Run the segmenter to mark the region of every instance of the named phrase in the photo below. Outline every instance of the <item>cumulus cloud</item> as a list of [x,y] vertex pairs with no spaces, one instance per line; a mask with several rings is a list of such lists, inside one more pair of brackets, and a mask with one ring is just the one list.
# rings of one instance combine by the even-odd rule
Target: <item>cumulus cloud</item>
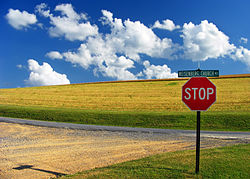
[[[101,17],[101,22],[102,20],[103,25],[106,24],[113,24],[113,13],[111,13],[111,12],[106,10],[102,10],[103,17]],[[117,19],[115,19],[116,24],[118,25],[118,23],[120,27],[124,26],[122,25],[122,21]]]
[[[196,25],[191,22],[187,24],[185,23],[183,27],[183,33],[181,36],[183,39],[183,57],[190,60],[195,61],[204,61],[208,59],[216,59],[222,57],[228,57],[234,60],[244,62],[250,70],[250,50],[247,49],[241,46],[237,47],[233,44],[229,42],[229,37],[217,28],[215,24],[211,23],[210,24],[207,20],[203,20],[199,25]],[[247,43],[247,39],[242,37],[240,42]]]
[[36,11],[43,16],[46,17],[50,18],[50,24],[53,26],[49,28],[49,34],[53,37],[60,37],[62,36],[71,41],[78,40],[82,41],[86,39],[89,36],[93,36],[98,34],[98,27],[95,25],[91,25],[89,21],[87,21],[87,15],[83,13],[77,14],[74,10],[71,4],[65,4],[57,5],[54,10],[60,12],[61,16],[55,16],[55,15],[51,13],[46,4],[43,3],[37,6],[36,7]]
[[178,76],[178,74],[176,73],[171,73],[171,69],[166,65],[165,64],[161,66],[162,65],[151,65],[149,61],[144,61],[143,64],[145,68],[143,71],[143,72],[146,76],[147,79],[151,79],[154,78],[158,79],[173,78],[177,78]]
[[152,57],[162,57],[172,59],[178,45],[173,43],[171,39],[166,38],[160,39],[152,30],[152,29],[146,26],[139,21],[132,21],[129,19],[122,21],[122,19],[114,18],[112,13],[106,10],[102,10],[103,15],[102,19],[104,23],[110,25],[111,29],[111,34],[106,35],[106,41],[114,48],[116,52],[125,54],[128,57],[135,60],[140,60],[140,54],[144,54],[148,55]]
[[77,64],[84,68],[85,69],[87,69],[90,65],[95,64],[95,57],[92,57],[89,49],[88,48],[88,44],[80,44],[82,45],[78,48],[77,52],[70,52],[72,51],[65,52],[62,54],[65,58],[65,60],[72,63],[73,64]]
[[36,12],[45,17],[50,17],[51,16],[49,6],[48,8],[47,4],[43,3],[40,4],[35,7],[35,12]]
[[[142,73],[147,78],[161,78],[176,77],[167,66],[156,66],[152,65],[146,66],[147,62],[144,62],[145,70],[134,75],[130,70],[134,67],[134,63],[140,64],[141,59],[141,55],[146,55],[153,58],[159,58],[172,60],[177,59],[186,59],[194,61],[204,61],[210,59],[215,59],[227,56],[236,60],[240,60],[248,65],[247,49],[242,50],[229,42],[229,37],[217,28],[216,25],[206,20],[200,22],[200,24],[186,23],[182,27],[175,25],[173,21],[167,19],[161,22],[156,21],[152,28],[148,27],[139,21],[124,20],[114,17],[112,12],[106,10],[102,10],[102,16],[100,19],[103,25],[110,27],[110,33],[100,34],[96,25],[91,25],[91,27],[96,27],[95,33],[81,36],[77,32],[75,37],[72,33],[66,34],[62,29],[66,28],[65,19],[70,22],[74,22],[78,27],[80,18],[84,19],[90,26],[90,22],[88,22],[86,16],[76,13],[70,4],[64,4],[56,6],[55,10],[60,11],[62,16],[55,17],[49,10],[43,10],[47,7],[37,8],[38,11],[46,16],[50,17],[51,24],[55,26],[50,28],[50,33],[53,37],[53,29],[58,28],[55,33],[60,36],[64,33],[66,39],[71,40],[84,40],[77,50],[47,54],[53,59],[63,59],[75,65],[79,65],[85,69],[93,66],[95,75],[100,73],[104,76],[119,79],[132,79],[143,78]],[[168,38],[159,38],[153,31],[154,28],[159,28],[166,29],[170,31],[181,28],[180,33],[183,40],[183,44],[173,43],[172,39]],[[163,69],[169,69],[166,73],[162,73]],[[56,25],[58,21],[63,23],[59,25]],[[245,57],[240,57],[238,54],[241,54]],[[86,29],[81,33],[86,33]],[[120,65],[113,65],[116,63]]]
[[132,60],[125,58],[127,57],[121,56],[117,58],[116,58],[106,61],[105,65],[100,65],[99,67],[99,71],[102,72],[103,75],[108,77],[115,78],[119,80],[134,80],[138,78],[132,73],[127,69],[135,68],[134,67],[134,63]]
[[240,47],[236,49],[234,53],[232,54],[232,58],[235,60],[239,60],[247,65],[249,70],[250,70],[250,50],[247,49],[241,46]]
[[115,78],[119,80],[124,79],[134,79],[146,77],[147,78],[172,78],[177,77],[177,73],[171,73],[171,69],[166,65],[160,66],[150,65],[150,62],[144,62],[145,71],[134,74],[130,71],[134,67],[134,63],[140,64],[141,54],[147,55],[153,58],[156,57],[166,59],[175,59],[182,58],[195,61],[202,60],[204,61],[210,58],[217,58],[227,56],[243,62],[247,64],[247,52],[243,50],[246,57],[242,58],[234,54],[236,50],[235,46],[229,42],[229,37],[219,30],[213,23],[209,23],[206,20],[197,25],[191,23],[187,24],[185,23],[181,32],[181,36],[183,39],[183,45],[173,43],[171,39],[167,38],[160,39],[153,31],[153,30],[139,21],[132,21],[128,19],[124,21],[121,19],[113,17],[113,15],[110,11],[102,10],[103,15],[101,18],[102,24],[110,27],[111,31],[112,32],[88,37],[80,46],[77,51],[72,51],[64,52],[60,54],[67,61],[75,65],[79,65],[85,69],[89,69],[89,66],[93,66],[95,75],[100,73],[104,76]]
[[80,46],[76,51],[69,51],[60,53],[66,61],[70,62],[75,65],[79,65],[85,69],[89,68],[90,65],[95,67],[94,74],[100,73],[104,76],[115,78],[119,80],[136,79],[141,74],[133,74],[130,69],[134,68],[134,63],[139,62],[141,58],[140,55],[144,54],[148,55],[152,57],[162,57],[171,59],[175,57],[173,54],[176,50],[178,45],[174,44],[171,39],[165,38],[161,39],[148,27],[139,21],[134,22],[128,19],[122,22],[122,19],[114,18],[112,13],[106,10],[102,10],[103,15],[104,16],[100,18],[104,25],[109,25],[112,33],[102,34],[98,34],[94,36],[89,36]]
[[37,21],[36,15],[28,13],[27,11],[22,11],[22,12],[17,9],[18,10],[10,9],[9,10],[9,11],[6,16],[5,16],[8,21],[9,24],[13,27],[18,30],[20,30],[24,28],[28,28],[31,25],[36,23]]
[[241,37],[240,42],[241,43],[247,44],[248,40],[247,38]]
[[168,19],[164,20],[163,19],[162,25],[159,21],[158,19],[154,24],[152,28],[164,29],[167,30],[172,31],[176,29],[180,29],[180,26],[179,25],[175,25],[173,21]]
[[123,56],[118,56],[114,53],[112,48],[100,37],[96,37],[94,38],[89,38],[86,44],[81,44],[81,45],[76,52],[66,52],[62,53],[66,61],[70,62],[75,65],[79,65],[85,69],[88,69],[91,65],[95,67],[95,69],[94,73],[96,74],[100,73],[104,76],[115,78],[119,80],[121,80],[136,79],[135,75],[133,75],[130,71],[129,73],[129,69],[134,68],[134,62],[128,58],[127,58]]
[[52,59],[61,59],[64,57],[57,51],[53,51],[49,52],[45,55],[48,57]]
[[38,62],[32,59],[29,59],[28,62],[28,67],[31,72],[30,71],[29,79],[26,81],[28,85],[35,86],[53,85],[70,84],[70,82],[65,74],[61,74],[54,71],[52,67],[47,63],[43,63],[42,65],[39,65]]
[[21,69],[23,68],[23,65],[19,64],[15,66],[18,68]]
[[[102,10],[102,16],[100,19],[102,25],[110,29],[110,33],[101,33],[96,24],[91,24],[86,14],[76,12],[71,4],[62,4],[58,5],[51,11],[49,7],[44,3],[36,5],[36,12],[49,20],[50,24],[48,28],[44,27],[43,29],[47,29],[51,37],[63,37],[67,40],[72,41],[81,41],[81,45],[76,49],[71,49],[60,52],[56,51],[50,51],[45,55],[52,59],[63,59],[73,64],[73,66],[79,66],[85,69],[93,68],[94,75],[100,75],[120,80],[143,78],[173,78],[177,77],[177,73],[172,73],[170,68],[166,65],[153,65],[148,61],[142,62],[142,57],[160,58],[160,60],[169,59],[167,60],[185,59],[195,61],[201,60],[202,61],[224,57],[229,57],[235,60],[239,60],[248,65],[249,65],[249,50],[242,47],[237,47],[229,41],[229,37],[217,28],[216,25],[206,20],[200,22],[200,24],[186,23],[181,27],[177,25],[171,20],[167,19],[162,21],[157,20],[151,28],[139,21],[133,21],[129,19],[124,20],[119,18],[114,17],[113,13],[107,10]],[[157,28],[164,29],[171,31],[180,29],[178,32],[184,43],[174,43],[169,37],[159,38],[153,30]],[[143,65],[145,69],[140,72],[132,73],[136,65]],[[242,37],[241,41],[244,43],[248,40]]]
[[184,46],[184,54],[185,58],[190,59],[194,61],[200,61],[198,60],[204,61],[210,58],[214,58],[223,57],[226,55],[230,55],[230,53],[234,50],[235,46],[234,45],[229,43],[229,37],[227,36],[222,32],[212,23],[210,23],[206,20],[204,20],[198,25],[196,25],[191,22],[187,24],[187,23],[184,24],[183,29],[183,34],[180,36],[183,38]]

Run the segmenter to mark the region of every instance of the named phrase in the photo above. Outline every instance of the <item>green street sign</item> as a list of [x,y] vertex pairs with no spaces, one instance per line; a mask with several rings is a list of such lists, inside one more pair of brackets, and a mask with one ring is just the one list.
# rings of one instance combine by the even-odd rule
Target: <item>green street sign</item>
[[178,71],[178,77],[219,77],[219,70],[201,70],[197,69],[199,70],[192,70],[182,71]]

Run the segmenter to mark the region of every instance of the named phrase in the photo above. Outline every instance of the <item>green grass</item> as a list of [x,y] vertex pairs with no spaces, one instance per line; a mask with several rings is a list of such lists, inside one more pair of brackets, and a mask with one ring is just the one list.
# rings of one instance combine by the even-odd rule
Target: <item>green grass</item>
[[[84,124],[106,125],[115,126],[128,126],[133,127],[156,128],[183,129],[195,129],[196,123],[196,112],[136,112],[114,111],[83,110],[78,109],[60,108],[37,107],[17,106],[12,106],[0,105],[0,116],[19,118],[42,120]],[[201,112],[201,130],[213,130],[236,131],[250,131],[250,120],[248,112],[218,112]]]
[[63,177],[61,178],[205,178],[222,179],[226,178],[239,179],[246,179],[250,178],[250,144],[246,145],[240,145],[220,148],[201,150],[200,161],[200,171],[198,175],[195,174],[195,151],[182,151],[160,154],[137,160],[122,163],[102,168],[99,168],[75,174],[75,175]]

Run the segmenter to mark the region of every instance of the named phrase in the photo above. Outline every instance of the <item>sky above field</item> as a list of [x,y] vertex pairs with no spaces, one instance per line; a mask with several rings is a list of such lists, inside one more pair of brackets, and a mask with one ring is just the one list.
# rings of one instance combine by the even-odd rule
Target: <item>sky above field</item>
[[0,88],[8,88],[79,83],[87,82],[125,80],[146,79],[176,78],[178,70],[194,70],[198,68],[198,64],[200,60],[200,68],[206,70],[220,70],[220,75],[249,73],[250,69],[250,15],[250,0],[211,0],[207,1],[189,0],[161,0],[157,1],[147,0],[128,0],[124,1],[114,0],[64,0],[60,1],[48,0],[38,0],[34,1],[26,0],[0,0],[0,7]]

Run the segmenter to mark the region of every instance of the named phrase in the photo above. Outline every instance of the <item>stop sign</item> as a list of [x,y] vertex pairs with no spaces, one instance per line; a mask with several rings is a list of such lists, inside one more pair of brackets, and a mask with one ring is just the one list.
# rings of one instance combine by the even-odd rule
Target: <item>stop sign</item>
[[216,100],[216,87],[208,78],[204,77],[193,77],[190,79],[183,85],[182,90],[182,101],[191,109],[189,110],[198,111],[206,111]]

